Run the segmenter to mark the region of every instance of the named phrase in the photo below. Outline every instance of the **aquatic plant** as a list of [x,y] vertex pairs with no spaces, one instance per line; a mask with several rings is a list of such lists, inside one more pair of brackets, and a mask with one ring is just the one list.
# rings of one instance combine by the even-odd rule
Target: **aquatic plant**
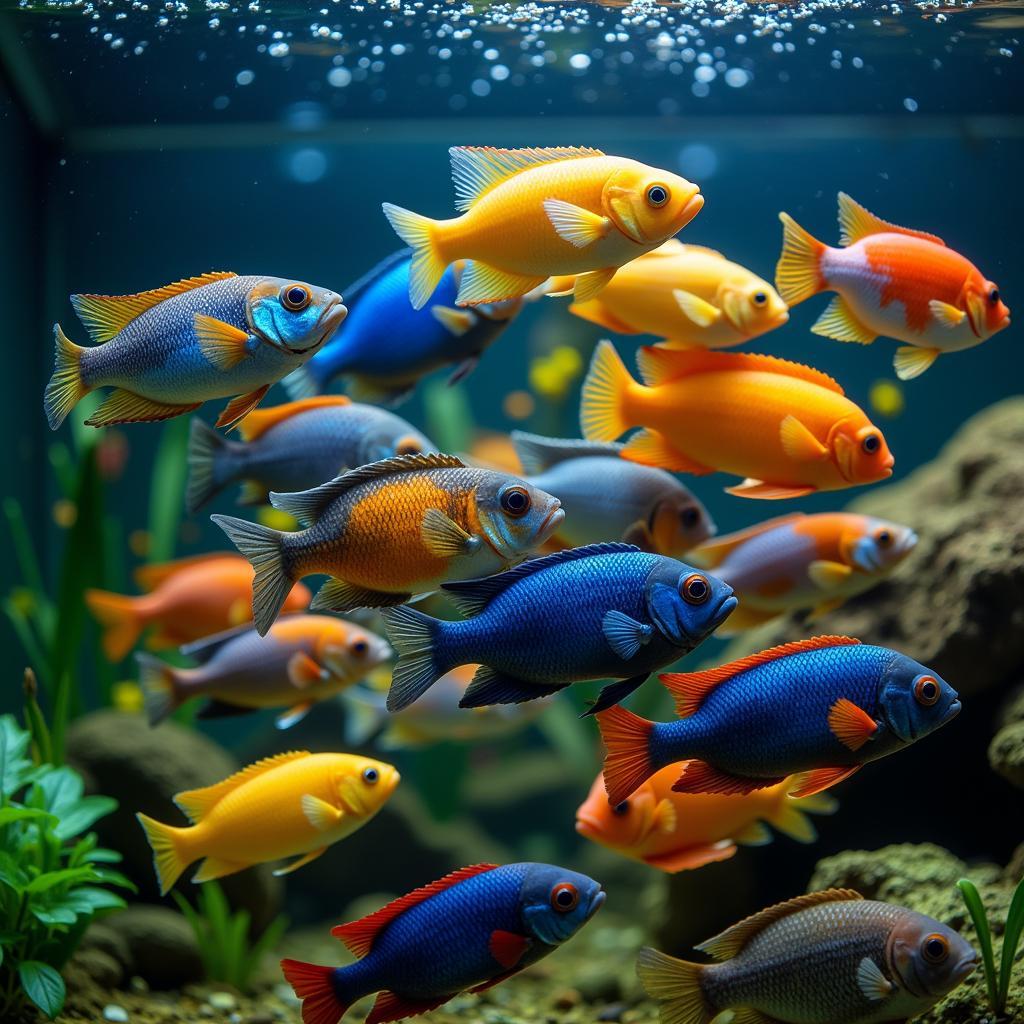
[[0,1019],[6,1019],[27,1000],[52,1019],[63,1008],[66,987],[59,972],[76,948],[89,923],[98,914],[124,906],[124,900],[106,886],[132,889],[130,881],[105,865],[120,861],[119,853],[99,847],[94,833],[86,831],[98,820],[116,809],[116,801],[102,796],[83,796],[83,781],[71,767],[48,764],[39,757],[51,741],[36,707],[28,712],[32,732],[21,729],[12,715],[0,716]]
[[957,884],[974,925],[980,945],[990,1007],[997,1016],[1001,1017],[1005,1011],[1011,977],[1018,947],[1024,928],[1024,878],[1018,883],[1011,901],[1004,926],[999,969],[997,973],[995,964],[991,930],[982,900],[975,884],[970,879],[962,878]]
[[255,941],[250,940],[250,913],[243,909],[232,913],[222,889],[215,880],[201,885],[198,898],[198,907],[193,907],[180,893],[173,893],[174,898],[196,937],[207,980],[213,982],[223,982],[242,992],[247,991],[252,976],[264,956],[279,942],[289,923],[287,918],[278,915]]

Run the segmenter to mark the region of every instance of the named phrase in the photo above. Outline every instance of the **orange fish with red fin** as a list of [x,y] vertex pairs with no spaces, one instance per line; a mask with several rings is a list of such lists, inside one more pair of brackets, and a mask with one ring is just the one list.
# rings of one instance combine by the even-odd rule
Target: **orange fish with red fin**
[[784,226],[783,251],[777,267],[776,285],[784,300],[792,306],[824,290],[838,293],[810,330],[820,335],[841,341],[869,344],[880,335],[903,341],[909,346],[897,350],[894,359],[896,375],[909,380],[926,371],[940,354],[976,347],[1010,324],[1010,315],[996,284],[985,278],[975,265],[932,234],[899,227],[876,217],[844,193],[839,193],[840,248],[830,247],[814,238],[785,213],[779,213]]

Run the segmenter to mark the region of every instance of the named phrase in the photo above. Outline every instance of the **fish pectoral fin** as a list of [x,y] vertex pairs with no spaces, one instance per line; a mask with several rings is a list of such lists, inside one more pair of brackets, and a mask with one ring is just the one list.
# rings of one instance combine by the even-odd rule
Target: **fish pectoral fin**
[[794,777],[794,785],[789,792],[789,797],[800,798],[813,795],[831,787],[843,781],[860,769],[861,765],[814,769]]
[[502,301],[524,295],[545,281],[546,277],[535,277],[514,273],[474,259],[467,263],[462,276],[456,301],[459,306],[471,306]]
[[622,542],[634,545],[647,552],[656,553],[654,539],[646,522],[642,520],[638,520],[626,528],[621,538]]
[[386,1024],[427,1013],[437,1008],[450,1000],[453,996],[449,995],[427,1000],[413,1000],[389,991],[382,991],[378,995],[369,1014],[366,1018],[364,1024]]
[[610,218],[562,200],[548,199],[543,202],[544,209],[556,233],[565,241],[578,248],[584,248],[605,237],[613,226]]
[[312,827],[318,831],[329,831],[337,826],[344,816],[341,810],[329,803],[311,794],[304,794],[301,798],[301,807],[304,815]]
[[893,359],[894,370],[898,378],[905,381],[916,378],[925,372],[940,354],[940,350],[936,348],[920,348],[912,346],[905,346],[897,349]]
[[807,570],[809,578],[814,585],[822,590],[829,591],[846,584],[853,571],[850,567],[842,563],[825,559],[818,559],[811,562]]
[[820,441],[802,421],[792,414],[788,414],[782,419],[779,429],[780,442],[787,456],[797,462],[806,462],[821,461],[829,456],[829,448]]
[[216,422],[215,427],[228,427],[237,423],[250,413],[260,402],[270,389],[270,385],[266,384],[250,392],[233,398],[222,411]]
[[653,626],[639,622],[628,615],[617,610],[610,610],[604,614],[602,622],[602,631],[607,642],[617,656],[624,660],[629,660],[640,650],[641,646],[649,643],[654,633]]
[[752,478],[747,478],[740,484],[725,488],[726,492],[740,497],[765,500],[777,500],[802,497],[815,492],[816,488],[811,486],[793,486],[781,484],[773,484]]
[[759,846],[766,845],[772,842],[772,832],[763,822],[756,820],[733,832],[731,838],[737,843],[748,846]]
[[203,861],[192,878],[193,883],[200,883],[220,878],[247,869],[251,864],[234,862],[211,856]]
[[198,312],[194,318],[194,330],[200,350],[207,361],[221,371],[231,370],[251,354],[248,347],[250,336],[248,332],[216,318]]
[[646,428],[633,435],[627,442],[622,451],[622,458],[645,465],[652,466],[675,472],[684,472],[696,475],[707,475],[715,471],[712,468],[705,466],[674,449],[662,433]]
[[453,336],[460,337],[472,329],[477,323],[477,315],[470,310],[453,308],[441,305],[433,305],[430,310],[432,316]]
[[310,611],[327,610],[343,612],[365,607],[387,607],[405,603],[412,597],[411,593],[393,593],[373,590],[332,577],[322,585],[310,605]]
[[853,702],[845,698],[839,698],[831,707],[827,717],[829,729],[844,746],[854,751],[858,750],[876,735],[879,725],[867,712]]
[[302,703],[295,705],[278,715],[275,720],[275,727],[280,730],[285,730],[295,725],[307,715],[314,705],[314,701],[307,701]]
[[163,421],[195,410],[202,403],[172,404],[158,402],[122,388],[117,388],[109,394],[103,403],[84,423],[89,426],[98,427],[122,423]]
[[929,309],[936,323],[948,329],[954,328],[963,323],[967,316],[966,312],[950,304],[936,299],[928,301]]
[[678,827],[678,814],[672,801],[664,797],[655,807],[652,817],[652,823],[655,829],[662,835],[672,835]]
[[500,965],[507,970],[515,967],[533,943],[529,938],[520,934],[502,930],[496,930],[491,933],[488,944],[489,952]]
[[697,326],[706,328],[711,326],[720,320],[723,314],[722,310],[711,303],[692,293],[681,289],[674,289],[672,293],[674,299],[681,312],[693,323]]
[[604,711],[621,702],[644,683],[649,676],[646,671],[640,674],[605,686],[600,692],[596,701],[587,708],[580,717],[587,717]]
[[300,689],[305,689],[316,684],[322,680],[322,671],[320,665],[304,651],[298,651],[287,662],[287,674],[293,685]]
[[326,850],[328,846],[323,846],[295,859],[285,866],[277,869],[273,871],[273,877],[279,877],[290,874],[321,856]]
[[467,358],[458,364],[454,369],[446,382],[449,387],[456,385],[470,375],[475,369],[479,363],[479,356],[474,355]]
[[520,703],[551,694],[563,688],[565,684],[549,685],[530,682],[507,675],[485,665],[480,665],[459,703],[459,708],[476,708],[499,704],[511,704]]
[[864,996],[872,1003],[881,1001],[893,992],[895,986],[883,973],[874,960],[869,957],[864,957],[858,965],[856,974],[858,987]]
[[833,340],[870,345],[878,335],[858,320],[847,302],[839,295],[835,295],[825,310],[811,327],[813,333]]
[[673,787],[673,791],[688,793],[716,793],[726,795],[745,795],[753,791],[770,787],[782,782],[785,776],[774,778],[756,778],[733,775],[700,760],[691,760],[686,763],[682,774]]
[[731,840],[716,843],[689,847],[669,853],[644,858],[645,863],[667,873],[673,873],[700,868],[708,864],[725,860],[735,855],[738,848]]
[[478,549],[482,542],[480,538],[470,534],[438,508],[428,508],[423,515],[421,525],[421,536],[427,550],[440,559],[469,554]]
[[578,276],[574,286],[574,302],[579,303],[584,303],[594,298],[605,288],[615,275],[618,269],[616,266],[586,273]]

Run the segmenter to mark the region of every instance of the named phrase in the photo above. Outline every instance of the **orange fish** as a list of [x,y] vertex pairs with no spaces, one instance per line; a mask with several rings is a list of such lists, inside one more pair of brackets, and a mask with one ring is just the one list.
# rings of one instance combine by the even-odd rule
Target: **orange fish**
[[576,830],[586,838],[670,874],[730,858],[737,852],[737,844],[758,846],[770,842],[773,836],[764,821],[799,842],[810,843],[816,839],[816,831],[807,814],[832,814],[839,805],[831,796],[820,794],[798,799],[789,796],[797,777],[742,796],[714,794],[678,793],[671,788],[678,778],[679,765],[661,769],[624,800],[614,806],[609,803],[602,774],[597,777],[587,799],[576,812]]
[[775,278],[780,295],[792,306],[826,289],[838,293],[810,330],[835,340],[869,344],[880,334],[909,344],[895,353],[894,366],[900,379],[911,379],[926,371],[940,354],[975,347],[1010,324],[1009,309],[1002,303],[997,285],[984,277],[975,265],[933,235],[893,225],[871,214],[847,195],[839,193],[840,248],[832,248],[814,238],[785,213],[779,214],[784,226],[783,249]]
[[[136,582],[146,593],[141,596],[122,595],[95,589],[86,591],[85,600],[92,614],[104,628],[103,649],[110,662],[120,661],[129,653],[146,627],[157,627],[146,643],[152,649],[164,649],[185,644],[251,621],[253,569],[247,560],[236,554],[208,554],[138,568],[135,573]],[[298,582],[287,595],[284,610],[290,612],[303,610],[310,604],[311,592]]]
[[764,355],[646,347],[639,350],[638,364],[644,385],[634,381],[609,341],[599,341],[581,394],[581,426],[586,439],[611,442],[633,427],[645,427],[628,441],[621,456],[639,463],[702,476],[720,470],[746,478],[726,491],[740,497],[771,499],[798,497],[822,490],[836,490],[890,477],[894,461],[881,432],[831,377],[807,366]]

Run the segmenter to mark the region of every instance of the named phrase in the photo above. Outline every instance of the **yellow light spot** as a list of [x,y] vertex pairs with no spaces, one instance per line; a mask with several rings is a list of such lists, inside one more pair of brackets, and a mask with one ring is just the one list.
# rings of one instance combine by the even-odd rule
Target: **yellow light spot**
[[54,504],[52,510],[53,519],[57,526],[64,529],[68,529],[74,525],[77,519],[77,507],[75,503],[68,499],[59,499]]
[[117,710],[130,713],[138,713],[142,711],[144,706],[143,691],[134,681],[121,681],[114,684],[111,691],[112,704]]
[[528,418],[533,412],[535,408],[535,402],[532,396],[526,391],[518,390],[507,394],[503,402],[503,411],[508,418],[516,420],[523,420]]
[[294,531],[298,525],[297,520],[287,512],[268,506],[261,506],[257,512],[257,519],[263,525],[281,531]]
[[567,378],[571,379],[579,376],[583,369],[582,357],[576,348],[566,345],[562,345],[555,348],[549,357],[552,365]]
[[569,382],[563,373],[548,359],[536,359],[531,364],[529,370],[529,380],[531,388],[538,394],[548,399],[560,399],[566,394]]
[[904,411],[905,403],[903,391],[900,385],[894,381],[886,379],[875,381],[869,392],[869,401],[875,412],[884,417],[891,418],[897,417]]
[[392,671],[390,667],[383,665],[371,671],[366,678],[367,682],[372,689],[376,691],[384,692],[388,690],[392,681]]
[[136,530],[130,534],[128,540],[130,549],[136,557],[143,558],[148,556],[151,540],[150,534],[144,530]]

